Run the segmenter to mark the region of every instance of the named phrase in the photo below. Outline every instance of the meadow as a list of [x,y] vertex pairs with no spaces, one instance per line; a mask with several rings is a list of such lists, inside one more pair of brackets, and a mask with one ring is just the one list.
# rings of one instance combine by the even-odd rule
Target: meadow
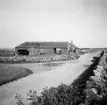
[[5,57],[10,56],[14,56],[15,52],[14,53],[14,48],[0,48],[0,57],[3,56]]
[[30,69],[28,69],[20,67],[15,67],[7,65],[1,64],[0,65],[0,85],[2,85],[6,83],[11,82],[18,79],[29,75],[33,73]]

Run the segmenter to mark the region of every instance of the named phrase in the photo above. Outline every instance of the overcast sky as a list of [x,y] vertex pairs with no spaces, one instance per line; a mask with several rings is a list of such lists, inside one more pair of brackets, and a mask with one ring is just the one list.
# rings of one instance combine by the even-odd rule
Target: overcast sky
[[0,47],[14,47],[25,41],[73,41],[76,46],[81,47],[107,47],[107,0],[0,0]]

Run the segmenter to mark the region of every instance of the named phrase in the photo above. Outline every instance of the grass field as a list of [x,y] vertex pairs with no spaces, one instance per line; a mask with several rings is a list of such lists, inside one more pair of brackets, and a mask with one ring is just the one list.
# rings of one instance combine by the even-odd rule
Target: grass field
[[4,84],[18,79],[29,75],[33,73],[30,69],[27,69],[19,67],[15,67],[2,64],[0,64],[0,85],[3,85]]
[[14,56],[14,48],[0,48],[0,56],[5,56],[3,57],[7,56],[6,57],[10,56]]
[[61,65],[65,63],[66,62],[55,62],[57,63],[53,62],[55,63],[38,63],[40,64],[36,63],[31,64],[33,63],[26,63],[22,64],[24,63],[20,64],[0,64],[0,85],[2,85],[6,83],[11,82],[13,81],[29,75],[33,73],[39,73],[52,70]]

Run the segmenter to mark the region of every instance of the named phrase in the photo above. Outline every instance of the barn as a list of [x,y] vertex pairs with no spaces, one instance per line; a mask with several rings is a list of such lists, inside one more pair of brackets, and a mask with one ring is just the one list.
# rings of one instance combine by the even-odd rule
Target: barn
[[71,44],[68,42],[25,42],[21,44],[20,45],[15,47],[15,54],[18,55],[39,55],[54,54],[68,54],[71,48]]

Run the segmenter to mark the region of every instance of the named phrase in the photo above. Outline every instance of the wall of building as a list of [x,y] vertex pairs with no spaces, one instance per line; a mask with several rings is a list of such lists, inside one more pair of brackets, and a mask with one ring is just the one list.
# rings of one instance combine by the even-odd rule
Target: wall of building
[[[56,53],[55,52],[54,48],[49,49],[51,48],[44,49],[42,48],[43,49],[35,48],[16,48],[15,50],[15,54],[18,55],[18,50],[25,50],[29,51],[29,55],[39,55],[39,54],[43,55],[48,54],[58,54],[57,50],[56,48]],[[62,47],[61,52],[61,54],[68,54],[68,49],[63,49]]]
[[68,49],[62,49],[61,53],[62,51],[62,54],[68,54],[69,53]]
[[37,48],[30,48],[29,51],[29,55],[35,55],[39,54],[39,49]]
[[40,54],[54,54],[54,50],[52,48],[50,49],[46,48],[48,49],[40,49]]
[[[30,55],[35,55],[40,54],[44,55],[47,54],[57,54],[57,52],[55,53],[54,48],[48,49],[50,48],[44,49],[43,48],[41,49],[31,48],[33,49],[29,49],[30,53]],[[68,54],[68,49],[61,49],[61,54]]]

